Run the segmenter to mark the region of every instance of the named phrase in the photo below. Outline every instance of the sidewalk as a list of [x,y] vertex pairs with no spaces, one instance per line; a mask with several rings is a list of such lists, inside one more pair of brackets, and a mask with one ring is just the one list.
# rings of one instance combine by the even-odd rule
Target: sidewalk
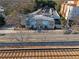
[[10,30],[6,29],[8,30],[0,30],[0,34],[8,34],[21,32],[24,33],[34,33],[32,34],[36,33],[40,34],[41,33],[46,33],[59,34],[63,34],[64,32],[64,30],[45,30],[41,32],[40,33],[35,30],[16,30],[8,29]]

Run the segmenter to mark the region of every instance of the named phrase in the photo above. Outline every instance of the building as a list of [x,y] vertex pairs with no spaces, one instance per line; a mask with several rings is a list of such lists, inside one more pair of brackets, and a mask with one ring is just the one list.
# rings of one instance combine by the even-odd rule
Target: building
[[79,0],[62,0],[61,9],[61,11],[60,12],[63,17],[65,17],[65,19],[73,20],[75,18],[73,17],[79,16]]

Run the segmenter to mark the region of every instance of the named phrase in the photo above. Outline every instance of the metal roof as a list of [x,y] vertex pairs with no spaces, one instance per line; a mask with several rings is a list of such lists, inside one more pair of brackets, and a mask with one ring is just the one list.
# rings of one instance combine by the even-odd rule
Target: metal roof
[[54,21],[54,18],[46,17],[48,16],[39,15],[35,15],[33,18],[33,19],[38,20],[47,20]]

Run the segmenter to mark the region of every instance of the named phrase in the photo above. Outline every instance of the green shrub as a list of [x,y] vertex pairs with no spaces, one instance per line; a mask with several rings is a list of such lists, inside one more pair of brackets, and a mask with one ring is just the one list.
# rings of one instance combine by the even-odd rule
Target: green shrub
[[0,34],[0,36],[3,36],[7,34],[5,34]]
[[65,31],[64,34],[71,34],[71,32],[67,31]]
[[65,26],[67,21],[66,20],[63,16],[60,15],[61,19],[61,23],[63,26],[64,28]]
[[79,32],[74,32],[71,34],[79,34]]

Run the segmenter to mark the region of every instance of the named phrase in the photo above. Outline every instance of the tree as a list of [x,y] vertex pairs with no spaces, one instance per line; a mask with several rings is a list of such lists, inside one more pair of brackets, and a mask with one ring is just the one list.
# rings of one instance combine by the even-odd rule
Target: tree
[[0,27],[4,25],[5,23],[4,19],[6,19],[2,16],[4,15],[0,15]]
[[55,8],[57,4],[56,3],[55,1],[49,0],[35,0],[36,4],[36,8],[42,8],[46,6],[50,7],[54,7],[52,8],[57,9]]
[[55,7],[58,12],[60,12],[61,2],[62,4],[61,0],[52,0],[55,1],[57,5],[55,6],[57,7]]

